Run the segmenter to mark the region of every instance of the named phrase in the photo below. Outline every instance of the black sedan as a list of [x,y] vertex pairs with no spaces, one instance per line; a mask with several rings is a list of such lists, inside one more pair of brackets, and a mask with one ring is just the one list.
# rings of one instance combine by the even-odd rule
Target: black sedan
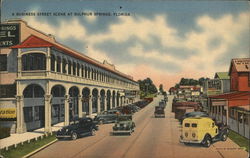
[[66,138],[72,138],[70,139],[74,140],[81,136],[86,135],[95,135],[95,133],[98,129],[98,127],[94,121],[90,118],[86,118],[81,118],[76,120],[71,123],[69,124],[71,125],[66,126],[61,129],[57,131],[56,135],[57,139]]

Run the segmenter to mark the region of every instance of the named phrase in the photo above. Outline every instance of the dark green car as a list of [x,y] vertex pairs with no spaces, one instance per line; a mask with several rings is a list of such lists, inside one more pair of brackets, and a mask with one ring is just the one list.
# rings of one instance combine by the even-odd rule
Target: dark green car
[[117,119],[117,121],[113,127],[113,134],[127,134],[131,135],[132,133],[133,131],[134,133],[135,128],[135,124],[132,120],[132,115],[119,115]]

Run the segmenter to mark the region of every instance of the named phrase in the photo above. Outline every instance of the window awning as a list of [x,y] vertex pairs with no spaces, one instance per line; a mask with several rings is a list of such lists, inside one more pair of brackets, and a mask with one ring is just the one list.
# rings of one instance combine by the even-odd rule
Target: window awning
[[218,95],[209,96],[212,100],[213,101],[224,99],[225,100],[228,102],[228,106],[230,107],[239,106],[250,106],[250,92],[246,92],[248,91],[244,92],[236,92],[226,93]]

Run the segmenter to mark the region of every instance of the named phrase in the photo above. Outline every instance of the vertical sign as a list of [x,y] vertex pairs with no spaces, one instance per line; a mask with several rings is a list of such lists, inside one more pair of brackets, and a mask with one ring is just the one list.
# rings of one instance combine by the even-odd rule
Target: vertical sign
[[0,24],[0,47],[8,47],[13,46],[19,44],[20,40],[20,28],[19,24]]

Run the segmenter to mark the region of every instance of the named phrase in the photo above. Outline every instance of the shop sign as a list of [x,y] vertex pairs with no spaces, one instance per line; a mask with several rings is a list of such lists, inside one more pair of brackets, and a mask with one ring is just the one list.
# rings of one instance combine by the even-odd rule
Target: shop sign
[[221,88],[221,80],[215,79],[211,79],[213,80],[208,80],[208,89],[216,90],[220,90]]
[[20,28],[19,24],[0,24],[0,47],[8,47],[16,45],[20,43]]
[[227,102],[224,100],[220,100],[222,101],[218,100],[212,100],[212,106],[227,106]]
[[16,118],[16,108],[0,108],[0,118]]

